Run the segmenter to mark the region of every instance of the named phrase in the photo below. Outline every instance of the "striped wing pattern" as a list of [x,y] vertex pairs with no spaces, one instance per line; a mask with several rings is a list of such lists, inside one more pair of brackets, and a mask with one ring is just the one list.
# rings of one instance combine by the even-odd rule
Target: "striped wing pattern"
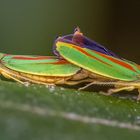
[[82,48],[79,46],[65,42],[58,41],[56,44],[57,48],[56,48],[60,55],[64,57],[65,59],[74,64],[85,69],[97,74],[111,78],[126,81],[131,81],[138,80],[139,78],[140,72],[140,68],[139,70],[138,65],[132,62],[130,63],[127,61],[111,56],[98,52],[94,50],[91,50],[87,48]]
[[23,72],[25,73],[38,75],[47,76],[63,76],[63,77],[72,75],[76,73],[80,70],[80,68],[76,66],[71,64],[68,62],[64,60],[59,60],[57,57],[53,56],[35,56],[11,55],[6,55],[1,59],[1,63],[8,68],[19,72]]

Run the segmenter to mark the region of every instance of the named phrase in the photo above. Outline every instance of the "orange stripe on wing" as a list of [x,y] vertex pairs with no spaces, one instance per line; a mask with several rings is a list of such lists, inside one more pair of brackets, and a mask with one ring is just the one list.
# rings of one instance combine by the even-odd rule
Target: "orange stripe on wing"
[[93,51],[96,53],[104,57],[105,58],[109,59],[109,60],[122,66],[126,68],[135,72],[137,71],[130,65],[129,64],[119,60],[115,58],[109,56],[101,53],[99,52]]
[[58,65],[65,64],[71,64],[67,61],[63,60],[60,60],[56,62],[48,63],[49,64],[54,64]]
[[59,60],[59,59],[55,62],[40,62],[37,64],[49,64],[60,65],[67,64],[71,64],[71,63],[65,60]]
[[113,66],[109,64],[96,57],[91,55],[85,51],[80,47],[72,45],[70,46],[72,47],[84,54],[98,61],[100,61],[100,62],[105,64],[109,66]]
[[48,56],[42,56],[34,57],[20,56],[13,56],[12,59],[26,60],[39,60],[48,59],[52,59],[52,57]]

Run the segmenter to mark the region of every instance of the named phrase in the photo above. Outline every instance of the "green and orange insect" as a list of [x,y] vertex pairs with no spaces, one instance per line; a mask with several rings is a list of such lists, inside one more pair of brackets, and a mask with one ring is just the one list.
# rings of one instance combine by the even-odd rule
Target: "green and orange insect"
[[130,91],[134,89],[138,89],[139,93],[138,100],[140,100],[140,65],[139,65],[135,63],[124,59],[117,56],[113,53],[105,50],[101,45],[102,49],[101,50],[95,49],[93,44],[93,47],[87,45],[91,43],[87,42],[86,41],[82,34],[78,29],[75,34],[77,34],[77,40],[75,41],[68,41],[60,37],[56,40],[55,45],[55,53],[58,54],[66,60],[71,63],[92,73],[91,74],[90,76],[93,80],[91,83],[84,87],[85,88],[91,85],[97,84],[100,85],[113,85],[115,88],[108,91],[107,95],[118,92],[123,90],[127,90]]
[[85,71],[79,67],[76,67],[78,66],[72,64],[65,60],[61,60],[57,57],[55,56],[36,56],[16,55],[11,55],[0,53],[0,72],[4,77],[12,79],[20,83],[24,84],[33,83],[47,85],[63,84],[72,85],[78,84],[84,82],[91,82],[91,80],[88,76],[89,74]]
[[89,83],[84,87],[79,89],[83,89],[91,85],[97,84],[98,85],[110,85],[114,86],[114,89],[110,89],[106,95],[108,95],[124,90],[130,91],[134,89],[138,89],[139,93],[138,100],[140,100],[140,66],[133,62],[124,59],[115,54],[101,45],[89,39],[82,34],[78,28],[75,32],[76,33],[57,38],[55,42],[53,47],[54,53],[58,56],[34,56],[16,55],[12,55],[0,53],[0,73],[4,76],[12,79],[25,85],[27,82],[32,83],[48,85],[53,85],[57,84],[61,85],[65,84],[70,85],[75,85],[81,83]]

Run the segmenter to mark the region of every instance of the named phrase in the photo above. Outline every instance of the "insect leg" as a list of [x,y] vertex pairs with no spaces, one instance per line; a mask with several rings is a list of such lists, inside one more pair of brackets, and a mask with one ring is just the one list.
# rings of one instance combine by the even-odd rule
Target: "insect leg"
[[[91,80],[93,81],[91,82],[85,86],[78,89],[79,90],[83,90],[93,85],[114,85],[114,82],[110,82],[100,81],[93,80],[95,81]],[[115,83],[116,83],[116,82],[115,81]]]
[[118,93],[117,92],[125,90],[130,91],[134,90],[136,88],[133,86],[130,86],[126,87],[122,87],[113,89],[109,89],[107,93],[103,93],[106,95],[110,95],[114,93]]
[[91,82],[92,79],[83,79],[85,80],[81,80],[77,81],[79,80],[75,81],[65,81],[64,84],[69,85],[76,85],[82,83]]
[[79,91],[82,90],[83,90],[91,86],[92,85],[96,84],[98,82],[95,81],[93,82],[92,82],[86,85],[85,86],[78,89]]
[[7,78],[12,79],[18,82],[27,86],[28,83],[26,82],[24,82],[18,79],[13,76],[12,76],[9,74],[3,71],[4,72],[1,72],[2,75]]

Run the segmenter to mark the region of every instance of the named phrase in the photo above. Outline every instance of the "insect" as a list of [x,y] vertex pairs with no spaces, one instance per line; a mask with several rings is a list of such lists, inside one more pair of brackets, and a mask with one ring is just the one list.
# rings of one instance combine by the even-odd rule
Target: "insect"
[[77,30],[76,33],[77,35],[70,40],[70,36],[66,37],[59,37],[55,42],[54,52],[69,62],[73,64],[90,72],[90,76],[93,81],[81,89],[83,89],[91,85],[97,84],[98,85],[111,85],[115,87],[110,89],[109,89],[106,95],[108,95],[124,90],[130,91],[138,88],[139,94],[137,99],[140,100],[140,65],[139,65],[135,63],[124,59],[118,56],[112,52],[90,40],[84,37],[80,30]]
[[53,51],[55,55],[60,56],[59,53],[56,49],[56,42],[57,42],[61,40],[62,42],[66,42],[72,44],[80,46],[82,48],[86,48],[100,52],[104,54],[105,54],[115,57],[120,58],[119,56],[114,53],[98,43],[94,41],[83,35],[83,33],[81,32],[79,27],[78,27],[74,30],[74,34],[64,35],[66,36],[59,37],[55,40],[53,48]]
[[[91,72],[72,64],[65,60],[60,58],[60,56],[37,56],[17,55],[12,55],[8,54],[0,53],[0,72],[4,77],[12,79],[16,81],[25,85],[27,85],[30,83],[42,84],[47,85],[53,85],[58,84],[62,85],[63,84],[70,85],[74,85],[85,82],[90,83],[93,81],[93,77],[90,76]],[[94,49],[100,51],[109,55],[113,55],[117,57],[117,56],[110,51],[94,42],[90,41],[87,37],[82,36],[82,40],[78,39],[77,33],[80,33],[78,28],[77,27],[74,34],[67,35],[63,37],[63,40],[67,40],[69,42],[82,43],[82,41],[86,42],[86,46],[90,46],[89,47],[93,46]],[[58,55],[57,51],[54,53]],[[81,44],[82,47],[85,43],[84,42],[83,45]],[[96,78],[97,80],[97,75]]]
[[65,60],[60,59],[56,56],[36,56],[16,55],[12,55],[0,53],[0,72],[4,77],[12,79],[16,81],[25,85],[31,83],[41,84],[48,85],[62,84],[71,85],[75,85],[84,82],[91,82],[91,80],[88,75],[89,75],[90,72],[88,72],[75,65],[72,64]]

